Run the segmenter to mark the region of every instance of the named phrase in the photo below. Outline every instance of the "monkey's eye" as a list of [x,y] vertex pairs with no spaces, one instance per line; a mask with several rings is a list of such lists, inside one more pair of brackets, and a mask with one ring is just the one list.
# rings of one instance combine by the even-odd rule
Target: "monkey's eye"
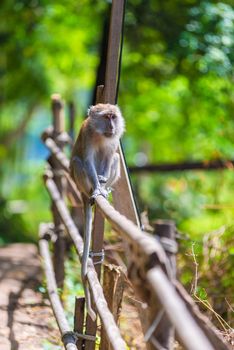
[[116,115],[113,114],[111,117],[112,119],[116,119]]

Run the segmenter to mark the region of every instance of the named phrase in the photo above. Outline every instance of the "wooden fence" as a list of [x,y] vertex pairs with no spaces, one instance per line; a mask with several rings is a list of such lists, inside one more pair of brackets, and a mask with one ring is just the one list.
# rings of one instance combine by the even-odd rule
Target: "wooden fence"
[[[113,228],[121,237],[126,246],[125,258],[127,262],[127,275],[137,296],[148,307],[142,308],[139,302],[139,316],[141,320],[146,343],[149,350],[158,349],[171,349],[174,341],[174,330],[179,341],[186,349],[197,350],[228,349],[228,345],[224,342],[208,319],[201,314],[194,302],[175,277],[175,263],[176,243],[173,237],[174,229],[172,223],[157,222],[156,229],[158,239],[140,229],[140,223],[121,146],[118,151],[121,159],[121,176],[113,193],[113,207],[104,197],[98,196],[95,201],[92,246],[92,257],[88,262],[88,272],[87,276],[91,294],[93,307],[96,311],[101,322],[101,337],[100,350],[120,350],[128,348],[118,328],[118,317],[123,291],[122,274],[118,267],[105,270],[103,276],[103,288],[100,281],[103,257],[104,220],[108,221]],[[69,175],[69,161],[64,151],[67,144],[71,144],[72,140],[65,131],[63,104],[59,96],[55,94],[52,98],[52,108],[53,126],[46,129],[42,136],[42,140],[50,151],[44,178],[44,182],[51,199],[51,209],[53,217],[53,223],[41,224],[39,230],[40,241],[39,245],[44,264],[48,293],[64,346],[68,350],[78,349],[95,350],[97,335],[97,322],[93,322],[86,314],[84,308],[85,303],[84,298],[76,298],[74,314],[74,328],[70,329],[64,312],[62,303],[58,294],[58,288],[63,289],[64,277],[65,272],[64,265],[66,254],[67,239],[69,235],[81,262],[83,247],[83,241],[82,237],[83,223],[81,196]],[[109,34],[106,56],[106,68],[103,84],[97,88],[96,102],[113,103],[117,102],[125,0],[112,0]],[[74,108],[70,106],[72,124],[74,120]],[[51,257],[49,245],[53,245],[53,260]]]
[[[127,247],[126,256],[129,278],[136,294],[146,304],[148,308],[140,310],[143,330],[148,349],[171,349],[174,338],[174,328],[178,339],[185,349],[197,350],[206,349],[228,349],[228,346],[218,334],[213,326],[206,317],[200,313],[196,305],[175,277],[175,266],[173,262],[173,257],[176,251],[176,244],[169,233],[175,230],[167,223],[158,223],[158,237],[163,236],[161,241],[141,230],[138,226],[121,214],[102,196],[98,196],[95,201],[95,210],[110,223],[114,230],[121,236]],[[81,212],[82,206],[80,194],[69,175],[69,161],[63,149],[70,140],[69,136],[64,130],[64,121],[63,104],[58,96],[52,96],[53,127],[48,128],[42,135],[42,140],[50,151],[50,155],[44,177],[45,186],[51,198],[51,206],[54,222],[49,224],[40,224],[40,251],[43,258],[49,296],[55,317],[61,333],[62,340],[66,349],[95,349],[97,322],[92,322],[88,316],[85,322],[84,298],[77,298],[74,314],[74,330],[69,328],[57,290],[58,286],[63,288],[66,239],[67,233],[73,242],[80,260],[82,256],[83,246],[82,231],[82,217]],[[94,253],[98,253],[93,259],[89,259],[87,276],[93,301],[93,306],[100,318],[102,329],[102,338],[107,340],[101,342],[101,349],[127,349],[127,346],[121,335],[118,327],[117,310],[111,310],[111,306],[121,303],[122,294],[109,293],[108,304],[105,296],[109,291],[103,290],[100,281],[101,264],[95,264],[95,258],[102,261],[103,247],[99,245]],[[49,243],[50,239],[54,244],[53,265],[49,250]],[[99,224],[96,216],[94,220],[94,226]],[[69,210],[67,205],[68,201],[73,208]],[[169,253],[162,247],[168,247]],[[109,274],[113,274],[110,269]]]

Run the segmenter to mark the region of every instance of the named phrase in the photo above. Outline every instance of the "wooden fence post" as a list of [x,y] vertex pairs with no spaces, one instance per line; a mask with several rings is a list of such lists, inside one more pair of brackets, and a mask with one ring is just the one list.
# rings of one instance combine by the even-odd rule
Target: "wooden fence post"
[[[85,299],[84,297],[76,297],[75,304],[74,324],[74,332],[76,332],[80,334],[83,334],[84,318]],[[76,344],[78,349],[81,350],[83,349],[83,346],[84,340],[78,338],[78,340]]]
[[[79,203],[72,203],[75,201],[72,201],[71,210],[71,215],[77,227],[83,238],[83,233],[84,217],[82,207],[82,203],[80,200]],[[75,134],[74,127],[75,122],[76,110],[75,105],[73,101],[70,101],[68,105],[69,109],[69,114],[68,112],[69,120],[69,130],[68,132],[72,142],[71,141],[70,148],[72,149],[75,138]]]
[[[104,265],[103,284],[104,295],[106,299],[109,309],[112,313],[117,324],[118,324],[120,314],[123,295],[124,289],[124,276],[121,267],[113,265],[107,264],[109,265]],[[110,350],[112,349],[104,330],[102,326],[101,333],[101,341],[100,350]]]
[[[176,231],[175,224],[173,221],[167,220],[157,220],[154,224],[154,231],[156,238],[159,238],[161,243],[163,246],[167,256],[169,260],[170,272],[170,276],[167,276],[173,281],[176,277],[176,260],[177,244],[175,239],[175,235]],[[173,349],[174,338],[175,336],[175,332],[174,328],[168,318],[164,313],[154,332],[152,334],[158,343],[165,349]],[[155,304],[155,309],[159,314],[162,310],[160,302],[158,302],[157,307]]]
[[[54,222],[54,227],[55,233],[57,237],[54,246],[54,254],[53,259],[56,281],[59,288],[63,288],[64,278],[64,267],[65,251],[66,247],[65,242],[65,235],[64,226],[58,214],[54,203],[52,203],[52,210]],[[53,129],[53,137],[59,148],[63,149],[63,144],[56,140],[63,131],[64,133],[64,123],[63,104],[61,100],[60,95],[56,94],[51,96],[52,103]],[[65,187],[65,178],[63,175],[63,171],[58,164],[53,156],[50,156],[49,162],[52,167],[55,182],[62,197],[64,197]]]

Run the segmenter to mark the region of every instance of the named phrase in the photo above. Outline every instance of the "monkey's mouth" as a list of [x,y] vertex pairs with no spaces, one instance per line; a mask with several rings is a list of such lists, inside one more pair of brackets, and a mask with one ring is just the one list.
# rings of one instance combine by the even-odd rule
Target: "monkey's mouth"
[[106,132],[103,134],[107,137],[111,137],[114,136],[114,131],[109,131],[111,132]]

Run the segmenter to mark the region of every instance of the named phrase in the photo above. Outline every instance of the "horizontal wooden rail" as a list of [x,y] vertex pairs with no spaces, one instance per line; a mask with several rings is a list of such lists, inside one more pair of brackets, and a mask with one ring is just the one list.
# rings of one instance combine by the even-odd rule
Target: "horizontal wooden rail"
[[173,286],[166,277],[162,270],[158,266],[148,271],[147,276],[148,281],[154,291],[157,295],[168,317],[175,328],[179,337],[180,341],[185,347],[186,349],[193,350],[199,350],[203,349],[208,350],[214,350],[214,348],[211,344],[202,330],[197,324],[193,318],[191,314],[186,307],[186,305],[177,293]]
[[69,161],[66,156],[57,145],[55,141],[52,138],[48,137],[48,138],[44,140],[44,142],[47,147],[56,158],[59,162],[62,167],[65,171],[69,171]]
[[69,327],[68,322],[65,316],[61,302],[57,292],[58,288],[56,283],[55,278],[53,267],[49,251],[49,245],[47,239],[40,239],[39,242],[40,253],[43,259],[45,273],[47,285],[47,289],[53,312],[61,334],[64,345],[66,350],[77,350],[76,343],[76,338],[71,331]]
[[[120,334],[118,327],[115,322],[113,316],[109,310],[104,296],[103,291],[97,276],[93,263],[91,259],[89,259],[88,264],[88,270],[87,277],[89,284],[91,293],[98,313],[101,319],[106,332],[108,338],[114,350],[126,350],[127,346]],[[76,226],[75,225],[71,217],[66,205],[62,199],[59,193],[55,183],[52,179],[46,177],[45,181],[46,187],[57,209],[58,213],[62,220],[66,228],[68,233],[73,241],[75,247],[81,261],[83,250],[83,241]]]
[[215,160],[208,160],[193,162],[168,163],[160,164],[149,164],[142,166],[129,166],[129,171],[132,173],[137,173],[135,174],[142,173],[167,172],[178,171],[201,170],[207,170],[212,171],[210,170],[233,169],[234,167],[234,160],[229,160],[217,159]]
[[[128,220],[125,216],[121,214],[111,206],[109,202],[102,196],[98,196],[95,201],[98,207],[103,215],[115,230],[128,242],[130,250],[132,251],[134,261],[140,267],[144,266],[148,269],[157,264],[160,263],[162,267],[166,270],[168,270],[168,260],[166,256],[165,252],[161,245],[154,237],[147,233],[140,230],[132,221]],[[134,259],[135,255],[136,259]]]

